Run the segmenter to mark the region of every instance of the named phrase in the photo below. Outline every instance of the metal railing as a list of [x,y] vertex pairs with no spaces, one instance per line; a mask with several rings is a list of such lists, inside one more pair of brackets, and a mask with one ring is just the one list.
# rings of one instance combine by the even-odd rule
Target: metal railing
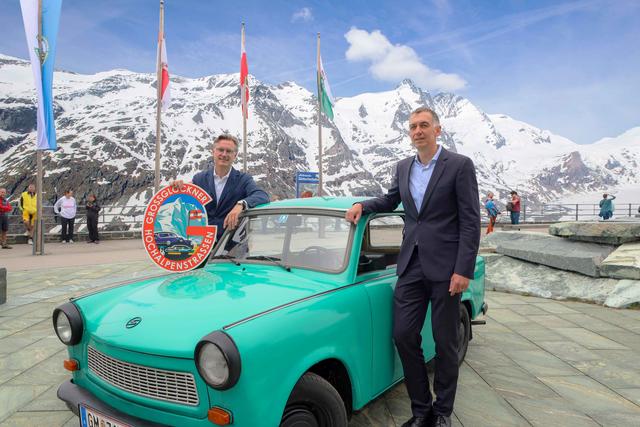
[[[598,215],[600,209],[598,204],[552,204],[530,205],[523,203],[519,222],[526,223],[573,221],[595,221],[600,219]],[[142,229],[143,218],[146,205],[107,205],[102,207],[99,216],[98,227],[100,231],[138,231]],[[640,218],[640,203],[617,203],[615,207],[613,220],[624,218]],[[46,234],[56,233],[60,231],[60,222],[58,216],[54,213],[52,205],[46,205],[42,208]],[[22,234],[24,230],[21,211],[16,207],[9,215],[9,234]],[[86,231],[86,210],[84,206],[79,206],[76,217],[75,226],[75,232]],[[499,219],[500,223],[509,222],[509,213],[505,210],[504,205],[499,208],[502,214]],[[486,210],[481,206],[483,224],[487,221]]]
[[[98,229],[101,231],[137,231],[142,229],[143,215],[147,205],[108,205],[102,207],[98,217]],[[54,211],[52,205],[44,205],[43,210],[44,228],[46,234],[56,233],[60,231],[61,224],[58,216]],[[24,231],[22,213],[17,207],[8,215],[9,223],[9,230],[8,234],[22,234]],[[76,232],[86,231],[86,208],[83,206],[79,206],[76,213],[74,228]]]

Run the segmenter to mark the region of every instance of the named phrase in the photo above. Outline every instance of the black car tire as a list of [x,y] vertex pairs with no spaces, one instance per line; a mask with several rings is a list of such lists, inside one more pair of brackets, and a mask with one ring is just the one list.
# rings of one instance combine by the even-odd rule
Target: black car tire
[[471,322],[468,310],[464,304],[460,304],[459,310],[460,312],[460,319],[458,335],[458,354],[459,366],[463,363],[466,355],[469,343],[471,330]]
[[327,381],[318,375],[308,372],[296,384],[287,402],[280,425],[282,427],[346,427],[348,423],[347,415],[344,403],[336,389]]

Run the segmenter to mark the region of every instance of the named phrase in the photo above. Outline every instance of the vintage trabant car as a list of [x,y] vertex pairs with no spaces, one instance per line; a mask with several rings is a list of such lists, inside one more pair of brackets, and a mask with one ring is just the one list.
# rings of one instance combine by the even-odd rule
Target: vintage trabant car
[[[72,372],[72,379],[59,386],[58,395],[86,426],[161,425],[188,426],[232,425],[252,427],[291,426],[346,426],[351,413],[358,410],[403,379],[402,368],[392,341],[392,297],[396,279],[396,261],[403,235],[403,211],[365,216],[355,226],[344,220],[345,211],[360,198],[311,198],[282,201],[247,210],[236,229],[226,231],[204,267],[188,273],[165,275],[120,285],[71,300],[54,310],[53,321],[57,335],[69,348],[65,367]],[[471,334],[471,320],[487,309],[484,300],[484,260],[477,257],[474,279],[463,295],[460,313],[459,359],[463,360]],[[423,329],[425,362],[433,358],[435,349],[429,319]]]

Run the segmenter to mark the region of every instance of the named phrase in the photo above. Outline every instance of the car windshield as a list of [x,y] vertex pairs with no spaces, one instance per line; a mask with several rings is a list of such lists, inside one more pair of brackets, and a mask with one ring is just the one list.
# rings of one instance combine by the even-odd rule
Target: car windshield
[[344,269],[348,258],[348,244],[350,240],[351,225],[341,217],[302,213],[264,213],[243,218],[237,229],[223,237],[224,241],[216,249],[213,258],[224,259],[232,258],[241,263],[247,261],[265,263],[276,263],[288,267],[295,267],[334,272],[338,272]]

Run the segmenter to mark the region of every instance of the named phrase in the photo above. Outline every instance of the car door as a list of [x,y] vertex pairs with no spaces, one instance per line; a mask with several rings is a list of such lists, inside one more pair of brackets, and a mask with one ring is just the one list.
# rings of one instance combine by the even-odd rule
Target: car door
[[[402,378],[403,374],[401,363],[392,338],[393,314],[393,293],[397,282],[396,269],[396,261],[403,238],[404,221],[401,213],[376,216],[370,219],[367,225],[361,249],[357,279],[363,283],[368,295],[371,307],[372,329],[372,385],[376,395],[382,392]],[[422,331],[422,346],[426,362],[435,356],[435,346],[432,333],[431,322],[430,305]],[[370,256],[377,257],[381,255],[383,259],[364,259]],[[365,266],[365,261],[370,261],[376,264]]]
[[402,240],[402,232],[405,222],[400,214],[379,215],[369,220],[361,247],[357,280],[363,284],[368,295],[371,309],[372,335],[372,397],[381,393],[403,376],[401,363],[392,339],[393,294],[397,280],[396,271],[396,262]]

